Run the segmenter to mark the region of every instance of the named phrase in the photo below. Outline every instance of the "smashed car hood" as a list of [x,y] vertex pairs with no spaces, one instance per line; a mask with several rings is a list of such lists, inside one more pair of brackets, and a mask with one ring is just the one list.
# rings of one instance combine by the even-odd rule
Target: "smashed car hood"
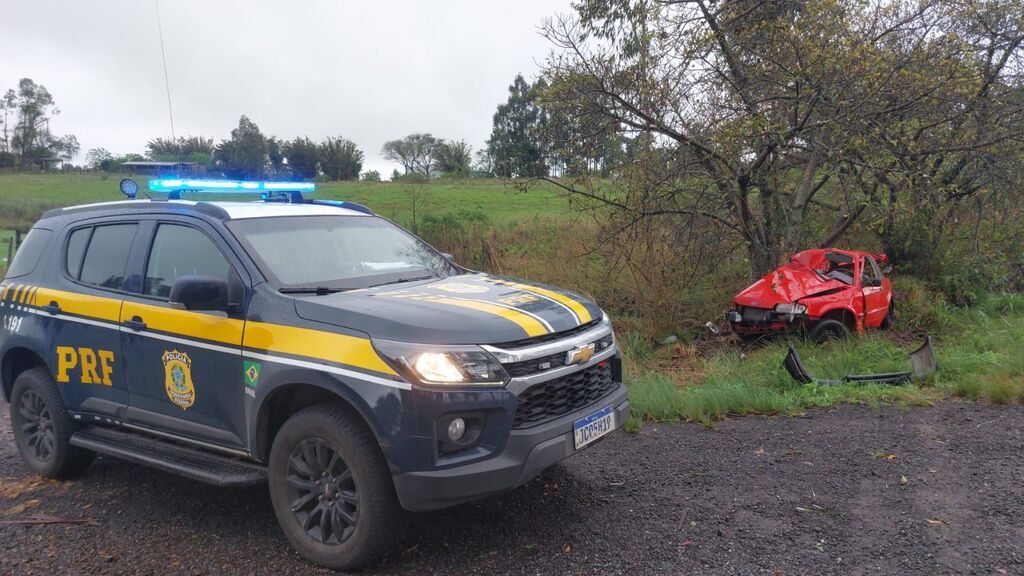
[[738,294],[734,300],[737,305],[769,309],[780,303],[792,303],[804,298],[823,295],[851,289],[853,287],[838,280],[827,278],[819,274],[807,264],[795,259],[771,272]]

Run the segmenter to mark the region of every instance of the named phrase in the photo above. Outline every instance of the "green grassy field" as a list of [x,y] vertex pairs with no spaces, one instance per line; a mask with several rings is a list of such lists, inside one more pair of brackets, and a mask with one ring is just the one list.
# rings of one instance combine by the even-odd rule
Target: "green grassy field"
[[[380,182],[336,182],[319,184],[315,198],[347,200],[365,204],[381,214],[404,224],[410,223],[415,209],[417,219],[429,214],[436,215],[455,211],[476,211],[486,214],[489,222],[502,224],[535,219],[539,214],[557,218],[567,213],[567,201],[548,188],[539,187],[526,193],[517,192],[500,180],[439,180],[424,184]],[[0,178],[0,229],[26,228],[45,210],[69,205],[122,199],[117,183],[124,175],[108,174],[2,174]],[[146,177],[135,177],[144,190]]]
[[[799,413],[807,408],[844,402],[925,404],[950,397],[1001,403],[1024,401],[1024,298],[1018,295],[992,295],[973,308],[954,308],[915,278],[895,278],[900,304],[895,336],[874,334],[820,347],[800,341],[800,351],[811,373],[823,377],[906,369],[906,352],[920,333],[935,335],[940,372],[926,381],[906,386],[856,385],[827,386],[801,385],[792,381],[781,365],[786,349],[784,342],[746,349],[726,344],[708,358],[696,354],[685,344],[656,347],[639,333],[621,332],[621,327],[646,328],[628,321],[632,309],[619,310],[619,340],[627,359],[628,383],[635,416],[629,426],[635,430],[644,421],[690,420],[707,423],[734,414]],[[485,231],[522,224],[505,230],[505,258],[516,266],[510,272],[541,280],[550,262],[550,250],[541,250],[543,243],[568,244],[579,230],[573,226],[544,226],[543,219],[558,221],[572,217],[572,206],[550,189],[538,188],[524,194],[497,180],[435,181],[426,184],[349,182],[321,184],[316,197],[357,201],[407,226],[431,216],[450,216],[465,212],[484,215]],[[120,199],[117,175],[0,175],[0,275],[5,267],[6,243],[14,226],[25,230],[45,209],[75,204]],[[580,279],[570,273],[548,281],[569,287]],[[468,241],[455,235],[450,249]]]

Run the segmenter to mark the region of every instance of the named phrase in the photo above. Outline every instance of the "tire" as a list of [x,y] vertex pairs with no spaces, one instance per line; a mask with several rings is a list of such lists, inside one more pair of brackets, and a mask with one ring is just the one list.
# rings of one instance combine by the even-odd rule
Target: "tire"
[[11,423],[16,444],[23,459],[30,469],[44,477],[61,479],[72,478],[81,474],[95,458],[94,452],[70,445],[69,440],[75,429],[55,382],[46,368],[39,367],[22,372],[15,380],[11,396],[10,409]]
[[399,504],[388,467],[374,435],[354,412],[334,405],[324,404],[300,410],[285,422],[273,442],[268,463],[270,494],[276,517],[288,541],[305,558],[317,564],[336,570],[350,570],[374,561],[399,543],[405,528],[405,514]]
[[841,340],[849,337],[849,329],[841,322],[831,319],[822,319],[813,326],[809,334],[809,338],[813,341],[819,344],[829,340]]
[[880,326],[883,329],[890,329],[894,325],[895,319],[895,300],[894,298],[890,300],[888,308],[887,313]]

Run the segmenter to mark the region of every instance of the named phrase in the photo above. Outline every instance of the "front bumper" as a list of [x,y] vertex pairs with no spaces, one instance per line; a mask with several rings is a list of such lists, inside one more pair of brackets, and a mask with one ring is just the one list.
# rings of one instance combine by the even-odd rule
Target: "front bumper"
[[729,323],[733,332],[742,335],[753,335],[784,331],[794,328],[803,328],[810,319],[805,313],[780,313],[773,310],[755,309],[746,309],[742,311],[734,310],[726,311],[725,318]]
[[495,457],[457,467],[440,470],[407,472],[394,475],[393,479],[401,505],[409,511],[418,512],[444,508],[513,489],[526,483],[554,464],[578,452],[574,446],[573,422],[607,406],[615,406],[616,428],[620,428],[629,417],[629,405],[626,387],[620,383],[616,389],[601,399],[581,409],[551,421],[527,428],[511,430],[503,451]]

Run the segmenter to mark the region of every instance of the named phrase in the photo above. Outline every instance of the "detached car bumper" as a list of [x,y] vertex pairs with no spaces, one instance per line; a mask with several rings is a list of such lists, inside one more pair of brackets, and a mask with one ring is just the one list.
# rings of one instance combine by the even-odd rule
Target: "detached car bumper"
[[581,409],[551,421],[526,428],[512,430],[503,451],[495,457],[461,466],[440,470],[400,473],[393,477],[399,500],[406,510],[418,512],[444,508],[510,490],[523,485],[551,466],[566,458],[589,448],[592,444],[576,450],[572,423],[606,406],[613,406],[616,415],[614,428],[619,429],[628,420],[630,407],[626,387],[619,382],[617,388],[603,398]]

